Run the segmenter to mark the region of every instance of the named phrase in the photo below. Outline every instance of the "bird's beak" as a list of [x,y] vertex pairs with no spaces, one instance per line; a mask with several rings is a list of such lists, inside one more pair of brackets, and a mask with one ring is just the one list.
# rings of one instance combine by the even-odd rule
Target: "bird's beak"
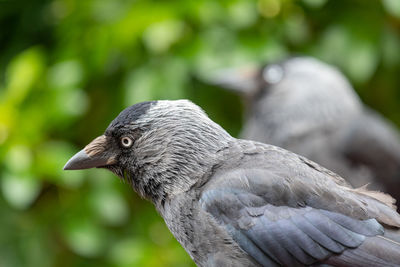
[[83,149],[76,154],[68,161],[64,167],[64,170],[72,170],[87,169],[97,167],[103,167],[109,165],[115,164],[116,160],[115,156],[110,156],[107,152],[107,145],[108,147],[107,136],[103,135],[96,138]]
[[247,95],[253,93],[258,88],[258,84],[259,66],[255,65],[248,65],[236,68],[222,69],[214,72],[214,74],[209,77],[208,80],[211,84],[222,87],[228,90]]

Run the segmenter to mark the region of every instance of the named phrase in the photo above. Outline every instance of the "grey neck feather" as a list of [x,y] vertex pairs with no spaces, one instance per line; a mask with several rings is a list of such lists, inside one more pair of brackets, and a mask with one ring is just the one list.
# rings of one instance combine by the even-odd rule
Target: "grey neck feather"
[[138,119],[137,123],[146,129],[143,134],[135,143],[134,147],[136,162],[133,186],[141,196],[150,200],[158,206],[167,198],[188,190],[214,165],[219,162],[217,152],[227,146],[230,141],[235,139],[217,124],[210,120],[200,108],[186,100],[174,101],[174,105],[171,106],[169,101],[158,101],[157,105],[153,106],[143,118]]

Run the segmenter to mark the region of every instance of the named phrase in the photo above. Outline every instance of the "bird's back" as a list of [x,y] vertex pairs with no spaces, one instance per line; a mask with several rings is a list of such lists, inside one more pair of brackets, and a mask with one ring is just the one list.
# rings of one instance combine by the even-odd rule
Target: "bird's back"
[[[201,186],[199,196],[202,209],[206,211],[220,228],[225,230],[240,247],[244,255],[248,255],[260,265],[269,266],[284,265],[288,266],[326,263],[335,266],[349,265],[354,266],[365,266],[368,261],[387,266],[395,266],[400,263],[400,245],[383,237],[384,229],[381,225],[390,225],[396,229],[400,226],[400,217],[392,207],[392,198],[381,193],[368,191],[364,189],[352,189],[342,178],[311,161],[285,150],[265,144],[239,140],[223,153],[224,163],[216,168],[210,180]],[[398,232],[393,232],[392,237],[399,238]]]

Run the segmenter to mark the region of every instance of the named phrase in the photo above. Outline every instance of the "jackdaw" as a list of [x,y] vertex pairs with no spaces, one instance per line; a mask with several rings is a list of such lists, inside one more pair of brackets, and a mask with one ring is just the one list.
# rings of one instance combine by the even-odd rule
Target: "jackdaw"
[[167,101],[140,102],[124,110],[110,124],[103,135],[95,139],[67,162],[64,169],[68,170],[94,168],[106,168],[128,182],[140,196],[152,202],[172,233],[199,266],[297,266],[326,264],[332,266],[400,266],[400,244],[392,240],[399,240],[400,215],[396,212],[391,196],[361,188],[354,189],[336,174],[303,157],[278,147],[261,143],[233,138],[225,130],[208,118],[204,111],[188,100]]
[[218,71],[210,80],[214,83],[240,93],[244,98],[247,111],[245,122],[240,137],[279,146],[304,156],[341,175],[353,186],[357,187],[370,183],[372,189],[384,190],[400,201],[400,142],[399,133],[393,124],[363,104],[346,78],[335,68],[312,57],[295,57],[281,62],[260,67],[252,66]]

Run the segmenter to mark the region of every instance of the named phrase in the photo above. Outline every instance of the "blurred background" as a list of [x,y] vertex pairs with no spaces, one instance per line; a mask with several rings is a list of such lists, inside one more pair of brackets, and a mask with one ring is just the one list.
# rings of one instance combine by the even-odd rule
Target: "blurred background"
[[143,100],[189,98],[202,107],[212,118],[235,136],[241,130],[242,106],[238,96],[206,84],[201,79],[220,67],[239,66],[244,63],[273,61],[292,55],[311,55],[339,67],[352,82],[364,102],[380,112],[396,124],[400,124],[400,1],[396,0],[196,0],[149,1],[139,0],[0,0],[0,266],[195,266],[169,232],[152,205],[139,198],[134,191],[106,170],[63,172],[62,168],[68,158],[105,130],[108,124],[123,108]]

